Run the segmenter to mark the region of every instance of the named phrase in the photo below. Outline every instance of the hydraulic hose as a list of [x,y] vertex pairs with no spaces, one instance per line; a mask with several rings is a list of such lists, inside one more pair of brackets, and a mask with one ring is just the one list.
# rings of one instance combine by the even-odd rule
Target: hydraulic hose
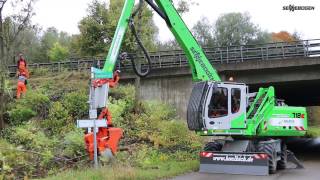
[[134,71],[138,76],[143,77],[147,76],[150,72],[152,67],[151,60],[151,59],[147,51],[143,45],[137,34],[133,24],[130,24],[130,26],[132,33],[136,39],[136,40],[138,44],[142,50],[148,62],[147,64],[148,66],[147,70],[144,72],[143,73],[138,71],[136,63],[132,55],[130,58],[130,59],[132,63]]
[[[144,72],[139,72],[139,71],[133,56],[131,54],[130,57],[129,57],[132,63],[133,69],[136,74],[140,77],[144,77],[148,75],[150,72],[152,67],[151,60],[151,59],[146,49],[143,45],[143,44],[140,39],[134,25],[134,21],[133,20],[137,13],[142,11],[143,4],[143,0],[140,0],[138,6],[138,7],[133,13],[130,19],[129,24],[131,31],[135,38],[138,44],[142,50],[146,58],[148,63],[147,64],[148,67],[146,71]],[[142,69],[141,66],[140,69]]]

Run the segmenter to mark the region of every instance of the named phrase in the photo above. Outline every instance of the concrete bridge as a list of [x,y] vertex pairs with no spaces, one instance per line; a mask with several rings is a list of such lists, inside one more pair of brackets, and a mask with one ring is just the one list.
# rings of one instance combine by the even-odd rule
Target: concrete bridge
[[[231,76],[237,82],[243,82],[249,85],[249,89],[252,93],[256,91],[261,87],[275,86],[277,97],[286,100],[287,104],[295,106],[320,106],[320,41],[312,41],[312,48],[299,47],[295,44],[283,47],[278,44],[267,44],[262,48],[257,48],[260,52],[256,51],[256,54],[249,59],[245,59],[243,53],[241,60],[241,55],[232,59],[223,58],[221,62],[216,59],[210,58],[210,51],[205,51],[213,65],[218,71],[223,81],[227,81]],[[192,88],[192,84],[191,72],[185,59],[181,58],[182,54],[178,54],[175,61],[171,60],[172,64],[167,61],[166,63],[162,62],[162,68],[158,62],[158,67],[154,65],[151,74],[147,77],[140,80],[140,95],[143,99],[150,100],[159,100],[175,106],[180,116],[184,118],[186,114],[186,108]],[[137,77],[131,72],[125,70],[122,76],[122,80],[131,82]],[[265,50],[269,47],[269,55]],[[270,51],[274,55],[270,59]],[[272,50],[272,45],[278,46]],[[233,53],[230,49],[229,47],[229,53]]]
[[[320,105],[320,57],[307,58],[301,57],[266,61],[256,61],[233,64],[217,64],[215,66],[224,81],[228,81],[229,77],[233,77],[236,82],[243,82],[249,85],[249,90],[253,92],[257,91],[259,87],[263,87],[274,86],[276,90],[276,94],[278,98],[285,99],[289,105],[311,106]],[[159,69],[154,69],[150,75],[140,80],[141,86],[140,95],[143,99],[152,100],[156,99],[174,105],[177,109],[180,115],[184,117],[186,113],[186,107],[192,88],[192,81],[190,67],[182,67],[178,69],[167,68]],[[134,74],[125,72],[122,77],[122,82],[133,82],[135,78]]]
[[[286,100],[287,104],[292,105],[311,106],[320,105],[320,39],[306,40],[287,43],[287,42],[226,47],[222,47],[204,48],[206,54],[211,63],[218,71],[222,79],[226,81],[231,77],[237,82],[243,82],[249,85],[250,91],[255,92],[260,87],[275,86],[277,97]],[[192,88],[191,72],[188,66],[188,62],[182,50],[173,50],[171,51],[162,51],[150,53],[152,61],[152,71],[149,76],[140,80],[140,97],[147,100],[159,100],[171,104],[176,107],[179,114],[183,119],[186,114],[186,108]],[[95,64],[102,67],[104,62],[104,57],[90,57],[84,60],[72,59],[68,61],[53,63],[30,64],[28,68],[47,68],[53,71],[59,71],[66,68],[70,70],[88,70],[88,68]],[[123,83],[133,83],[137,78],[133,72],[131,63],[126,63],[117,65],[122,72],[121,77]],[[10,72],[15,73],[15,66],[9,66]],[[136,59],[143,61],[144,57],[135,56]],[[142,68],[146,66],[142,62]]]

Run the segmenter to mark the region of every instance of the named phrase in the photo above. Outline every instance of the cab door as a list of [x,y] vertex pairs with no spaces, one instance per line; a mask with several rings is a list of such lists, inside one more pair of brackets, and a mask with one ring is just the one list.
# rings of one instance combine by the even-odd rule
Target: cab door
[[234,128],[246,128],[246,123],[245,119],[246,115],[246,85],[242,84],[232,83],[221,83],[213,82],[209,84],[209,89],[208,94],[206,98],[205,110],[203,111],[204,123],[206,129],[221,129],[226,130]]

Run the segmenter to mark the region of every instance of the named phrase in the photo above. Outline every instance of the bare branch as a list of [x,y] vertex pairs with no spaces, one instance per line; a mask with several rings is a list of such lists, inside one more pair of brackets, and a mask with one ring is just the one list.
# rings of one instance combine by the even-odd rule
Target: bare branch
[[19,25],[17,29],[17,31],[14,36],[12,40],[15,41],[17,37],[20,33],[23,29],[24,30],[27,24],[27,23],[30,19],[33,14],[32,11],[33,11],[32,4],[33,0],[30,0],[28,3],[28,4],[25,10],[27,11],[27,15],[25,16],[23,20]]
[[1,13],[4,6],[7,1],[8,0],[0,0],[0,13]]

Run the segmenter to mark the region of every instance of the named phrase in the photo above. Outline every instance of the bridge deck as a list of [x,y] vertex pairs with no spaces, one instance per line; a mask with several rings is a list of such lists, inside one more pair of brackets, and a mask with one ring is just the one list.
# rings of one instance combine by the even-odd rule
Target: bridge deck
[[[220,47],[210,47],[204,48],[205,53],[210,62],[214,65],[217,64],[223,64],[247,62],[255,60],[262,61],[266,61],[278,59],[279,60],[284,59],[297,58],[297,57],[306,59],[314,57],[320,56],[320,39],[314,39],[310,40],[306,40],[290,42],[280,42],[264,44],[244,45],[240,46]],[[83,58],[72,58],[65,61],[50,63],[36,63],[28,65],[30,69],[45,68],[51,71],[56,72],[62,71],[63,69],[80,71],[90,69],[90,67],[94,65],[102,68],[104,64],[104,57],[85,57]],[[154,69],[165,68],[176,68],[188,66],[188,61],[183,51],[181,50],[172,50],[170,51],[165,51],[151,52],[150,55],[152,62],[152,66]],[[121,69],[121,71],[132,71],[132,66],[129,61],[123,64],[118,63],[117,68]],[[145,60],[144,56],[138,56],[133,54],[136,60],[142,61],[142,68],[146,68]],[[9,65],[8,67],[10,75],[14,75],[16,71],[16,65]]]

